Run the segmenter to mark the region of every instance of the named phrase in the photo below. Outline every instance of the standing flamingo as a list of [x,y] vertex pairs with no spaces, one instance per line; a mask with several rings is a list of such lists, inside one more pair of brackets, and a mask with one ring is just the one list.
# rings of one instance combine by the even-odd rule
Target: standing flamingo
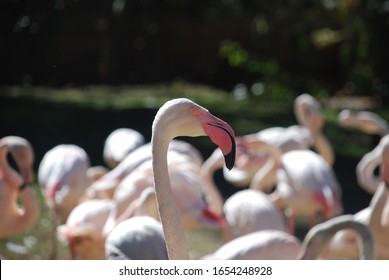
[[[34,153],[31,144],[24,138],[16,136],[8,136],[0,139],[0,203],[2,207],[0,223],[0,238],[23,232],[32,226],[38,218],[40,211],[39,205],[34,191],[28,186],[32,183],[33,177],[33,173],[32,168],[34,160]],[[21,173],[21,176],[11,167],[7,159],[8,152],[10,153],[15,161]],[[17,201],[20,200],[21,206]]]
[[[151,160],[151,143],[146,143],[127,155],[118,165],[96,181],[87,189],[86,193],[89,198],[112,198],[116,189],[123,179],[134,171],[145,162]],[[184,160],[200,167],[203,161],[201,154],[194,146],[184,141],[174,140],[169,147],[169,152],[175,151],[182,156],[179,158]]]
[[[381,139],[385,137],[389,132],[389,123],[375,113],[367,111],[353,112],[349,110],[342,110],[338,116],[338,123],[344,127],[354,127],[362,131],[367,134],[375,134],[381,136]],[[356,168],[358,182],[361,187],[370,194],[374,193],[380,183],[380,179],[374,174],[375,169],[380,165],[381,161],[382,148],[386,140],[383,140],[371,151],[363,156]]]
[[152,127],[152,163],[156,196],[158,205],[158,209],[163,228],[169,259],[188,259],[187,247],[185,241],[184,232],[181,224],[180,215],[173,197],[172,191],[170,185],[167,160],[167,153],[169,145],[173,138],[180,136],[199,136],[208,135],[212,141],[220,147],[226,159],[226,164],[229,169],[233,167],[235,156],[235,148],[234,133],[232,129],[228,124],[212,115],[209,111],[190,100],[184,98],[180,98],[166,102],[158,111],[155,117]]
[[357,179],[360,186],[366,191],[371,194],[374,194],[378,187],[381,181],[381,179],[374,173],[375,169],[379,167],[382,162],[382,151],[389,141],[389,135],[385,135],[380,141],[376,147],[372,150],[364,155],[357,165],[356,169],[357,175]]
[[[225,202],[220,192],[213,179],[213,174],[217,167],[222,166],[223,162],[220,160],[220,156],[214,154],[222,152],[215,150],[211,156],[204,163],[201,169],[201,174],[205,181],[204,190],[206,199],[210,209],[218,215],[225,217],[225,221],[221,227],[223,240],[227,241],[249,233],[261,230],[275,230],[286,231],[286,225],[283,213],[273,203],[268,195],[260,191],[253,189],[241,190],[227,198]],[[213,160],[218,161],[213,163]]]
[[274,230],[264,230],[248,234],[235,239],[225,244],[215,252],[202,258],[205,259],[240,260],[281,260],[304,259],[317,259],[325,249],[334,234],[340,230],[348,228],[358,233],[361,246],[360,255],[360,259],[375,259],[375,247],[373,235],[366,225],[355,220],[353,216],[349,215],[343,215],[326,221],[311,228],[301,243],[295,236],[285,232]]
[[[321,156],[314,152],[309,150],[295,150],[282,154],[277,148],[259,140],[250,142],[247,141],[239,143],[246,148],[255,150],[262,149],[269,152],[271,159],[257,172],[249,188],[262,190],[261,179],[266,178],[267,174],[274,170],[273,166],[277,166],[277,182],[275,190],[271,195],[273,202],[279,207],[285,210],[289,220],[290,232],[294,232],[295,218],[299,216],[305,216],[310,218],[312,224],[318,212],[323,212],[325,220],[342,213],[341,193],[341,189],[332,169],[328,164]],[[238,159],[237,164],[246,164]]]
[[[294,106],[294,111],[298,124],[287,127],[273,127],[262,130],[256,133],[241,136],[237,138],[237,144],[241,141],[249,141],[260,140],[279,148],[282,153],[294,150],[304,150],[312,148],[323,157],[326,162],[331,166],[334,164],[334,153],[331,144],[322,131],[324,124],[322,113],[321,104],[312,96],[306,93],[300,95],[295,99]],[[253,154],[245,154],[245,150],[240,150],[238,144],[237,155],[237,161],[242,156],[247,156],[252,163],[244,168],[238,166],[229,172],[224,167],[223,172],[224,176],[227,181],[237,187],[244,187],[248,186],[258,170],[263,166],[264,162],[263,157]],[[266,183],[270,186],[275,182],[275,174],[269,173]]]
[[114,208],[114,202],[110,200],[98,199],[91,199],[78,204],[71,212],[65,224],[58,226],[58,235],[60,239],[67,242],[71,259],[76,259],[76,258],[88,260],[105,259],[105,252],[104,250],[106,234],[105,229],[106,225],[111,217],[111,213]]
[[56,250],[57,246],[56,229],[58,221],[58,216],[61,224],[65,222],[69,214],[72,210],[79,202],[84,193],[89,183],[87,175],[87,171],[90,166],[89,158],[84,149],[78,146],[70,144],[61,144],[53,148],[46,153],[40,163],[38,171],[38,180],[45,196],[46,202],[51,212],[52,246],[51,258],[56,258],[57,251]]
[[331,144],[327,138],[322,132],[324,125],[324,118],[323,118],[321,105],[318,100],[309,94],[305,93],[298,96],[295,101],[294,106],[295,114],[299,124],[307,128],[311,135],[312,142],[312,146],[316,152],[322,156],[329,166],[333,166],[335,159],[334,152]]
[[[376,155],[379,159],[380,165],[380,175],[378,187],[375,191],[369,206],[354,215],[357,219],[369,226],[370,229],[373,233],[377,247],[377,259],[389,259],[389,243],[388,239],[389,229],[389,134],[388,136],[383,137],[375,149]],[[358,247],[357,240],[353,232],[345,231],[341,231],[335,235],[326,254],[329,258],[355,258],[358,253]]]
[[[231,128],[225,123],[212,115],[204,108],[187,99],[177,99],[166,103],[158,112],[153,123],[153,135],[151,143],[152,147],[152,170],[154,177],[154,182],[159,214],[163,227],[164,235],[166,239],[166,247],[169,253],[169,257],[174,259],[181,258],[188,258],[187,253],[183,229],[179,212],[176,205],[170,186],[170,180],[168,170],[168,148],[170,143],[174,137],[182,135],[191,136],[209,135],[212,141],[220,145],[221,149],[225,153],[227,165],[231,168],[234,161],[234,134]],[[171,121],[174,121],[174,125],[171,125]],[[74,215],[72,214],[68,220]],[[119,167],[123,162],[118,165]],[[80,204],[77,208],[81,207]]]
[[[181,216],[181,221],[183,226],[187,230],[206,228],[219,228],[220,226],[218,215],[210,210],[204,198],[204,193],[202,187],[204,183],[203,178],[196,173],[197,167],[189,164],[179,158],[177,160],[175,152],[168,150],[168,156],[169,176],[173,195]],[[120,183],[115,192],[113,198],[116,203],[117,219],[120,220],[122,215],[126,217],[131,216],[135,209],[139,207],[140,199],[141,194],[148,188],[153,186],[151,161],[146,161],[130,174]],[[149,208],[150,213],[156,213],[151,209],[156,205],[150,196],[148,199],[143,201],[149,204],[143,206]]]
[[38,181],[45,195],[46,200],[49,207],[54,210],[59,217],[61,224],[65,222],[70,212],[78,203],[88,185],[87,171],[90,166],[89,158],[84,149],[78,146],[70,144],[61,144],[48,151],[44,156],[39,166],[38,173]]

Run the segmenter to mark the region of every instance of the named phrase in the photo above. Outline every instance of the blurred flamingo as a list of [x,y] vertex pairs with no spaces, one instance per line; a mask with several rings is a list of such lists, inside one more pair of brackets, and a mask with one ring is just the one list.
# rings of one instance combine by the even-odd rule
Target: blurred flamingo
[[130,153],[145,143],[145,139],[143,135],[139,132],[133,129],[129,128],[118,128],[111,132],[106,139],[104,144],[103,155],[103,159],[107,166],[111,169],[115,167]]
[[[269,172],[276,170],[277,180],[275,191],[271,194],[271,198],[274,204],[284,210],[289,219],[289,231],[294,233],[295,217],[309,217],[310,221],[310,227],[314,224],[317,215],[320,211],[326,220],[342,213],[341,193],[341,189],[332,168],[328,164],[321,156],[314,152],[309,150],[295,150],[282,154],[277,148],[262,141],[255,140],[251,142],[247,141],[239,143],[243,147],[249,149],[257,150],[261,149],[268,152],[271,157],[263,167],[258,171],[249,187],[253,189],[263,190],[262,180],[267,176]],[[251,162],[241,158],[237,160],[237,166],[246,164]]]
[[52,247],[51,258],[56,258],[57,252],[57,246],[56,229],[58,222],[61,224],[66,222],[68,215],[79,202],[89,184],[89,180],[87,176],[87,172],[90,165],[89,158],[84,149],[76,145],[70,144],[61,144],[47,151],[40,163],[38,171],[38,180],[44,194],[46,202],[51,212],[52,242]]
[[[226,155],[227,164],[231,168],[234,161],[234,134],[231,128],[227,124],[213,116],[205,109],[187,99],[176,99],[166,103],[158,112],[153,125],[152,150],[152,171],[154,179],[155,191],[157,200],[159,217],[162,223],[167,249],[170,258],[187,258],[187,253],[180,213],[177,208],[174,196],[170,187],[170,177],[168,171],[168,151],[169,145],[173,138],[181,135],[196,136],[208,134],[213,142],[219,144]],[[72,217],[82,217],[83,211],[80,210],[78,215],[72,213],[68,220],[67,225],[61,232],[67,233],[79,223],[76,218],[71,223]],[[112,222],[111,218],[116,208],[110,209],[108,215],[104,214],[104,225],[103,230],[98,230],[104,232],[107,227],[107,221]],[[174,122],[174,126],[170,126],[172,119]],[[184,173],[179,173],[178,178]],[[77,208],[81,209],[81,203]],[[116,219],[113,224],[117,223]]]
[[[24,138],[17,136],[8,136],[0,139],[0,203],[2,207],[0,223],[0,237],[6,237],[23,232],[32,226],[36,221],[39,216],[40,210],[35,192],[29,186],[33,180],[33,172],[34,152],[31,144]],[[11,167],[7,157],[10,152],[21,174],[20,175]]]
[[281,260],[304,259],[317,259],[325,249],[334,234],[342,229],[349,228],[358,233],[361,246],[360,255],[360,259],[375,259],[375,248],[374,239],[372,234],[366,225],[357,221],[350,215],[346,215],[333,218],[322,223],[316,225],[310,229],[302,243],[297,237],[285,232],[274,230],[264,230],[248,234],[237,238],[227,243],[211,254],[203,257],[203,259],[240,260]]
[[67,242],[71,259],[77,259],[92,260],[105,259],[105,250],[104,250],[106,234],[104,230],[110,218],[111,213],[114,208],[114,202],[106,199],[91,199],[78,204],[71,212],[65,224],[58,226],[57,234],[62,241]]
[[386,121],[380,116],[374,112],[364,111],[355,112],[350,110],[345,109],[341,111],[338,115],[338,122],[341,126],[346,127],[353,127],[358,129],[367,134],[374,134],[378,135],[382,137],[389,133],[389,125],[387,121]]
[[[380,175],[378,187],[375,191],[369,206],[355,214],[355,218],[368,225],[374,236],[376,243],[378,259],[389,259],[389,242],[387,237],[389,233],[389,135],[383,137],[377,147],[373,149],[375,155],[380,163]],[[358,241],[354,232],[342,231],[335,235],[325,255],[329,258],[337,259],[342,258],[356,258],[358,255]]]
[[[90,198],[107,198],[112,199],[113,196],[116,189],[122,180],[128,175],[137,169],[143,163],[151,159],[151,143],[146,143],[128,154],[118,165],[96,181],[90,186],[86,192],[86,195]],[[175,151],[179,154],[181,159],[187,163],[191,163],[192,166],[201,165],[203,161],[202,157],[199,151],[186,141],[174,140],[169,147],[169,151]]]
[[140,217],[134,217],[126,220],[118,224],[109,234],[106,239],[105,246],[105,250],[107,259],[136,260],[166,260],[168,257],[161,223],[151,217],[145,216]]
[[[181,154],[169,148],[168,153],[169,176],[174,198],[181,215],[181,222],[185,229],[190,230],[202,228],[219,228],[220,226],[218,215],[210,210],[204,198],[204,192],[202,187],[204,184],[203,178],[197,174],[199,167],[186,159],[182,159]],[[140,207],[147,208],[150,215],[158,219],[158,215],[154,216],[157,212],[155,197],[152,193],[148,193],[147,199],[140,199],[141,194],[147,189],[153,186],[151,161],[146,161],[130,174],[120,183],[115,192],[113,200],[116,202],[117,210],[117,219],[121,220],[121,214],[125,217],[131,216],[134,211]],[[140,203],[146,203],[144,206]]]
[[[214,171],[223,164],[219,155],[215,156],[215,153],[222,153],[216,149],[213,153],[203,165],[201,169],[201,174],[205,181],[204,191],[207,202],[211,211],[220,216],[224,216],[225,220],[221,227],[223,240],[227,241],[246,234],[264,229],[286,231],[286,225],[284,215],[273,203],[268,195],[260,191],[252,189],[244,190],[239,191],[227,198],[225,202],[220,192],[213,179],[213,175]],[[216,160],[213,162],[209,159]]]
[[[313,147],[325,160],[331,167],[334,162],[334,153],[330,142],[322,132],[324,124],[321,105],[313,96],[306,93],[300,95],[295,99],[294,106],[295,115],[299,125],[293,125],[286,128],[282,127],[273,127],[262,130],[256,133],[241,136],[237,138],[237,144],[240,140],[247,141],[261,140],[279,148],[282,153],[294,150],[305,150]],[[251,164],[244,168],[237,167],[229,172],[224,168],[223,173],[226,180],[235,186],[240,187],[244,187],[248,186],[258,170],[264,163],[264,159],[255,154],[248,154]],[[266,184],[270,185],[275,182],[275,175],[269,172]],[[237,152],[237,160],[246,151],[240,150],[238,144]],[[213,155],[215,158],[218,154]]]

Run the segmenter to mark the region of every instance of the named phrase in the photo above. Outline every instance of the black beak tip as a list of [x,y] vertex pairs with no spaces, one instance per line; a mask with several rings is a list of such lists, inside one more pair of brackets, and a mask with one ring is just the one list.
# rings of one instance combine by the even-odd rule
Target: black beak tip
[[230,154],[224,155],[226,167],[230,170],[232,169],[235,163],[235,148],[234,150],[229,153]]
[[235,139],[230,135],[232,143],[232,147],[230,153],[224,155],[225,159],[225,163],[227,168],[230,170],[232,169],[235,163],[236,153],[236,146]]

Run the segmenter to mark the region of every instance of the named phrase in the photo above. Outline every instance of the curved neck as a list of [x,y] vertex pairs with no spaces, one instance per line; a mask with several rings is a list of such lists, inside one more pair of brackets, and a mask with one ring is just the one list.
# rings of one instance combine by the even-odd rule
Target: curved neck
[[371,232],[367,226],[359,222],[345,221],[345,222],[334,225],[333,230],[332,228],[333,235],[340,230],[344,229],[345,228],[349,228],[353,230],[358,233],[359,237],[360,259],[363,260],[370,260],[375,259],[375,246],[374,239]]
[[203,164],[201,167],[200,174],[204,179],[205,183],[204,186],[204,190],[206,198],[207,203],[211,211],[212,211],[219,215],[223,215],[223,208],[224,200],[220,192],[215,183],[213,176],[215,172],[223,167],[224,162],[223,155],[219,149],[216,149],[213,153]]
[[11,186],[16,190],[20,187],[23,182],[22,178],[21,177],[10,165],[7,158],[8,152],[9,152],[7,144],[0,141],[0,180],[4,180],[5,181],[7,185]]
[[329,166],[333,166],[335,159],[334,152],[331,144],[329,141],[321,131],[315,132],[310,131],[313,138],[313,146],[319,155],[320,154],[329,165]]
[[281,151],[277,148],[264,142],[261,147],[268,152],[270,157],[266,162],[257,172],[253,178],[249,186],[250,189],[254,189],[263,191],[263,187],[268,187],[267,183],[275,177],[275,174],[281,165],[281,159],[282,155]]
[[154,182],[159,214],[162,225],[166,243],[169,259],[188,259],[187,250],[183,228],[181,224],[180,214],[174,200],[170,184],[167,161],[167,153],[169,144],[173,137],[168,137],[156,122],[153,127],[152,140],[151,138],[152,148],[152,165],[154,176]]
[[[370,259],[375,259],[375,242],[372,233],[368,227],[364,224],[355,220],[351,214],[346,216],[340,216],[326,221],[312,228],[308,233],[304,241],[299,254],[299,259],[316,259],[331,240],[331,239],[338,231],[349,228],[355,231],[359,236],[360,258],[365,260]],[[312,240],[320,236],[320,243],[316,243]]]
[[[297,120],[299,124],[305,127],[310,131],[313,142],[313,146],[316,151],[321,155],[330,166],[333,166],[335,158],[334,152],[331,144],[322,132],[323,124],[323,119],[320,105],[316,99],[306,93],[296,99],[295,106],[295,113]],[[305,111],[310,111],[310,117],[307,117]]]
[[374,173],[375,169],[380,165],[381,161],[381,148],[379,144],[377,147],[370,152],[364,155],[357,165],[356,170],[357,179],[360,186],[364,189],[371,194],[375,193],[381,180]]
[[389,193],[389,187],[386,183],[382,182],[381,182],[378,188],[373,197],[369,206],[371,210],[369,222],[369,226],[373,232],[379,232],[383,230],[382,220],[382,216],[387,200]]

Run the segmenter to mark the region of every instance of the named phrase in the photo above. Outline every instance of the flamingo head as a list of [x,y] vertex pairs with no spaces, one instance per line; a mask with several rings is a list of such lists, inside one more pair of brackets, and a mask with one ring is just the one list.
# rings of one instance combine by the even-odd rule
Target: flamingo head
[[83,242],[91,240],[94,234],[94,229],[93,225],[83,224],[85,225],[65,225],[67,224],[58,226],[57,231],[59,239],[67,241],[69,252],[70,259],[76,259],[77,255],[77,249]]
[[[211,114],[208,110],[188,99],[184,98],[178,98],[167,102],[161,107],[156,116],[153,123],[153,131],[158,130],[164,130],[159,133],[153,133],[153,137],[166,137],[165,140],[170,140],[179,136],[188,136],[192,137],[203,136],[209,136],[212,142],[218,146],[222,152],[224,156],[226,167],[231,170],[234,165],[236,149],[235,140],[235,135],[233,129],[227,123]],[[165,136],[169,133],[169,137]]]
[[203,217],[204,217],[210,220],[214,221],[218,223],[222,223],[224,220],[225,219],[221,216],[220,216],[214,212],[207,208],[204,208],[202,212]]
[[[199,116],[199,120],[202,122],[202,126],[205,132],[210,138],[212,142],[219,146],[224,156],[226,166],[230,171],[234,165],[235,161],[236,148],[234,136],[235,137],[234,132],[230,126],[225,122],[218,118],[210,114],[203,116]],[[196,114],[197,111],[193,111],[192,114]]]
[[21,175],[25,184],[31,184],[34,178],[33,168],[34,160],[34,151],[30,142],[25,139],[21,137],[15,136],[8,136],[3,138],[6,143],[8,143],[9,150],[15,162],[19,168]]

